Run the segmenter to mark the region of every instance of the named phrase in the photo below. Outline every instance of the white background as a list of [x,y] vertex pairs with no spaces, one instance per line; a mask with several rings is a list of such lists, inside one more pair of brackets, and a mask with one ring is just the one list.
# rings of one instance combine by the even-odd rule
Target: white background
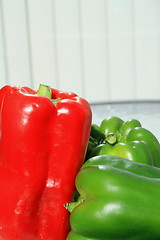
[[0,0],[0,87],[9,84],[22,86],[26,85],[35,89],[37,89],[40,83],[48,84],[55,88],[67,91],[72,91],[92,102],[114,100],[155,99],[160,99],[160,0]]

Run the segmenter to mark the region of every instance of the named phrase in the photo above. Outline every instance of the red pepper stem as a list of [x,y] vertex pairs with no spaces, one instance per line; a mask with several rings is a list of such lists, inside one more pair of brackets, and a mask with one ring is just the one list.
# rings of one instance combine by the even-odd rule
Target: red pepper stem
[[51,99],[52,97],[52,92],[50,86],[42,84],[40,84],[37,92],[37,95],[40,95],[45,96]]

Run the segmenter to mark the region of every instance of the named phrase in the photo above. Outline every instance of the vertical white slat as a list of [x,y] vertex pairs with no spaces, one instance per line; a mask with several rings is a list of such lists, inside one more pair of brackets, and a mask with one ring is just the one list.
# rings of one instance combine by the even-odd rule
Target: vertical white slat
[[7,74],[6,69],[7,71],[6,58],[5,46],[4,31],[3,16],[2,1],[0,0],[0,88],[7,84],[8,83],[7,80]]
[[133,31],[132,4],[133,0],[108,0],[107,3],[108,35],[109,41],[108,45],[109,51],[109,66],[110,88],[110,100],[119,100],[134,99],[134,59],[133,36]]
[[160,15],[159,17],[160,11],[160,1],[156,0],[134,0],[134,9],[135,17],[134,15],[135,22],[134,20],[135,28],[135,46],[136,68],[136,97],[139,99],[152,99],[160,98]]
[[37,89],[40,83],[48,84],[52,87],[57,87],[57,78],[56,69],[55,54],[55,50],[54,37],[55,39],[53,23],[52,6],[52,0],[28,0],[27,3],[28,3],[27,8],[29,24],[29,30],[30,36],[29,36],[31,51],[32,72],[33,76],[34,88]]
[[85,90],[86,98],[90,101],[94,102],[95,101],[103,101],[109,98],[108,74],[107,49],[107,37],[106,32],[107,28],[106,24],[105,7],[105,0],[85,0],[81,1],[80,0],[81,24],[82,43],[83,59],[84,78],[85,86]]
[[26,85],[30,86],[31,82],[29,59],[28,53],[27,30],[26,20],[25,7],[25,0],[2,0],[3,17],[5,40],[6,53],[7,74],[8,79],[7,80],[10,84],[17,85]]
[[58,1],[60,0],[54,0],[54,17],[56,29],[56,36],[57,54],[59,83],[59,88],[63,90],[76,92],[76,93],[84,97],[83,86],[83,75],[81,61],[82,61],[81,56],[80,40],[79,17],[79,3],[78,5],[79,0],[70,0],[66,1],[64,0]]

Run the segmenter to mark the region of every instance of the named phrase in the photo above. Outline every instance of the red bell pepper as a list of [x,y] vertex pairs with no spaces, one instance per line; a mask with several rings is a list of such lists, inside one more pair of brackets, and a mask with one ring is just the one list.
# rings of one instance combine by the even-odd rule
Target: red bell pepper
[[[83,162],[89,136],[91,123],[91,110],[87,101],[73,93],[69,92],[64,92],[54,89],[49,90],[46,85],[46,93],[41,92],[41,89],[37,92],[27,87],[18,87],[7,85],[0,89],[0,239],[7,240],[65,240],[69,231],[69,214],[64,205],[72,199],[75,188],[75,178]],[[41,96],[37,94],[43,94],[47,96]],[[52,100],[57,98],[57,101]]]

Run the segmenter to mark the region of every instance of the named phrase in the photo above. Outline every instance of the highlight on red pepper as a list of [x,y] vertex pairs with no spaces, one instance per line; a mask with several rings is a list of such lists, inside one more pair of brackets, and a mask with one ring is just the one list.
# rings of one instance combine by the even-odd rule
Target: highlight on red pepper
[[43,85],[36,91],[28,87],[19,87],[8,85],[0,89],[0,238],[7,240],[65,240],[69,231],[69,214],[64,205],[72,199],[75,189],[75,178],[80,168],[83,163],[90,132],[91,120],[91,111],[89,103],[84,99],[71,92],[65,92]]

